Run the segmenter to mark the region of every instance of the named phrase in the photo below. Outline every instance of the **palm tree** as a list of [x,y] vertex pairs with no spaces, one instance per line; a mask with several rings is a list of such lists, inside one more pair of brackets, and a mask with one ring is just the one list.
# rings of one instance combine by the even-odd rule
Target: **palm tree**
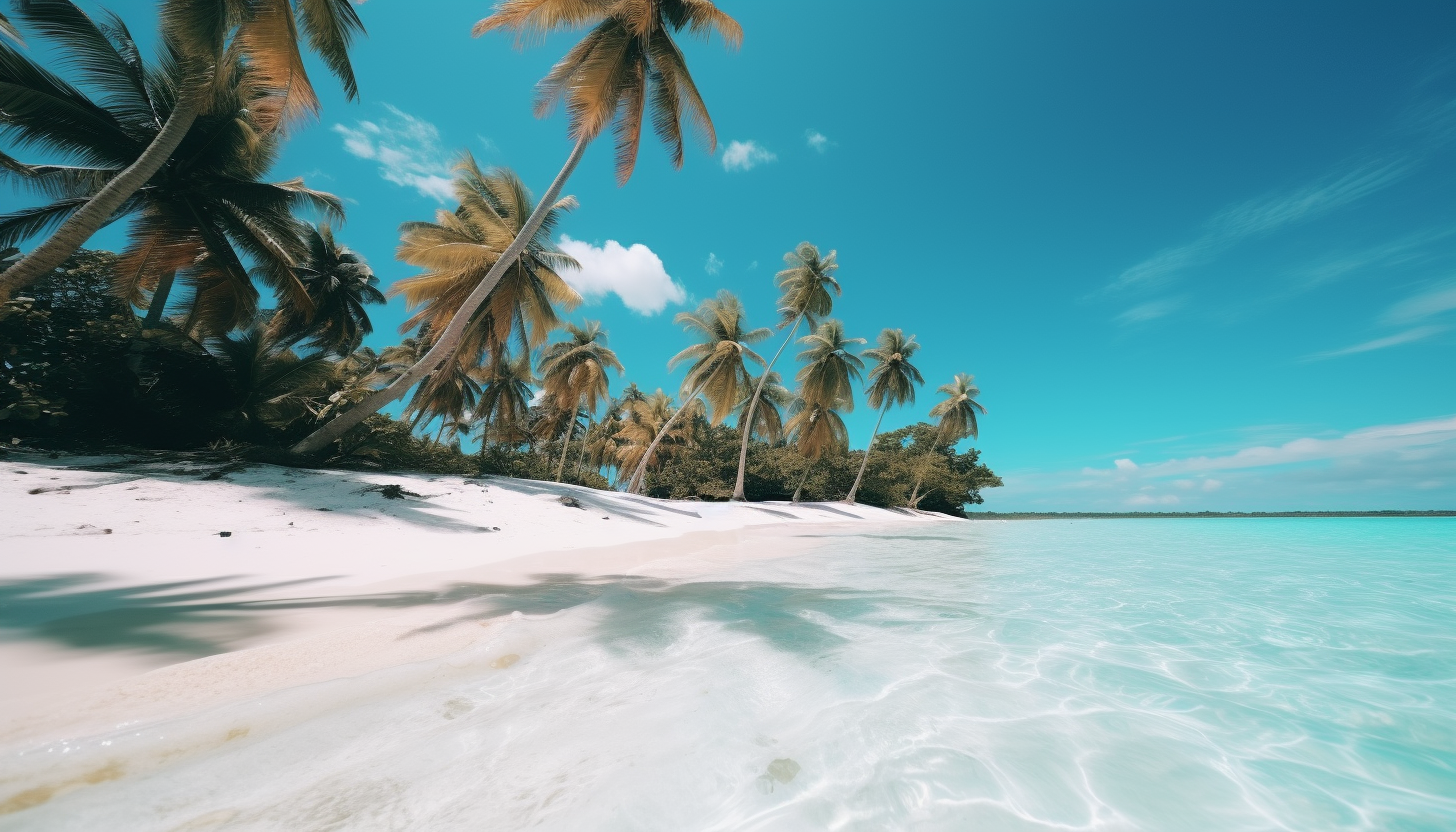
[[[787,268],[776,275],[775,281],[781,292],[779,311],[781,318],[779,328],[790,327],[785,339],[768,364],[748,404],[744,421],[753,425],[765,381],[784,350],[794,338],[800,324],[807,319],[811,328],[817,325],[817,319],[831,312],[834,297],[842,292],[834,274],[837,270],[837,252],[833,250],[822,256],[817,247],[808,242],[801,242],[793,251],[783,255]],[[745,501],[744,485],[750,434],[744,431],[741,441],[739,461],[733,500]]]
[[[29,0],[18,6],[21,18],[77,55],[76,66],[84,82],[101,90],[104,98],[122,103],[124,119],[118,122],[77,101],[73,88],[48,73],[46,83],[63,94],[52,96],[28,94],[24,83],[0,93],[0,113],[18,142],[73,154],[90,164],[105,162],[105,175],[89,183],[96,187],[89,198],[69,205],[57,230],[0,278],[0,301],[54,268],[115,216],[167,163],[199,118],[216,110],[218,89],[226,90],[233,65],[245,64],[258,89],[249,108],[254,125],[267,134],[304,114],[318,111],[319,103],[302,63],[299,32],[342,84],[349,100],[357,98],[357,87],[347,52],[351,42],[364,29],[350,2],[338,0],[167,0],[160,5],[163,53],[169,80],[165,108],[137,107],[148,81],[135,51],[96,49],[96,41],[132,41],[123,23],[113,15],[104,13],[105,26],[97,27],[70,0]],[[0,74],[14,84],[17,52],[0,37]],[[91,134],[100,129],[111,146],[101,159],[90,156]]]
[[653,128],[668,147],[674,166],[682,166],[683,122],[685,116],[703,137],[710,153],[717,147],[713,124],[671,34],[682,30],[705,35],[715,31],[735,48],[742,40],[741,26],[707,0],[500,0],[493,14],[475,24],[475,37],[496,30],[514,31],[519,42],[558,29],[596,25],[538,84],[536,115],[547,116],[558,102],[565,100],[573,148],[560,172],[497,263],[473,288],[423,361],[377,397],[370,399],[341,419],[328,424],[293,448],[297,454],[315,454],[355,425],[396,398],[457,350],[473,314],[494,290],[507,268],[526,248],[580,160],[588,144],[615,122],[617,182],[624,184],[634,168],[645,112],[650,108]]
[[870,383],[866,391],[867,402],[879,412],[872,435],[853,485],[845,498],[846,503],[853,504],[867,466],[867,462],[884,415],[890,407],[913,403],[915,398],[915,386],[925,383],[921,373],[910,361],[920,347],[913,335],[907,339],[902,330],[886,328],[879,334],[877,346],[862,353],[876,362],[869,374]]
[[303,342],[313,350],[345,356],[355,351],[373,328],[365,305],[385,303],[385,297],[376,287],[378,280],[364,258],[347,247],[337,244],[329,224],[303,226],[302,235],[308,253],[293,269],[305,288],[312,307],[311,311],[301,308],[288,296],[280,299],[280,305],[269,326],[278,340],[291,344]]
[[[690,332],[696,332],[702,340],[680,352],[668,362],[669,371],[689,360],[693,362],[683,382],[682,391],[693,391],[684,398],[684,403],[696,401],[700,395],[706,399],[713,424],[720,423],[737,405],[751,378],[745,362],[749,360],[763,366],[764,360],[748,346],[767,337],[772,333],[767,327],[746,331],[746,314],[740,300],[725,289],[717,297],[703,301],[696,311],[679,313],[674,320]],[[627,489],[634,492],[640,487],[648,459],[656,446],[648,448]],[[689,410],[684,406],[662,429],[663,434],[670,429],[677,416]]]
[[[439,210],[434,221],[402,224],[397,258],[425,270],[423,274],[396,282],[389,294],[404,296],[410,308],[419,310],[402,326],[402,331],[427,325],[432,333],[442,333],[419,360],[388,385],[295,446],[296,453],[312,453],[326,446],[354,425],[403,394],[429,374],[419,369],[444,363],[433,358],[445,338],[453,339],[449,354],[463,353],[471,363],[480,364],[491,350],[505,349],[513,337],[522,352],[538,347],[559,324],[555,307],[574,308],[582,298],[561,278],[559,271],[579,265],[551,241],[563,214],[578,205],[570,195],[551,203],[541,217],[529,216],[533,197],[515,173],[503,167],[484,172],[468,152],[456,163],[454,189],[459,205],[454,211]],[[485,301],[473,298],[488,280],[496,288]],[[524,227],[534,218],[534,231],[525,236]]]
[[17,43],[24,43],[19,33],[4,15],[0,13],[0,36],[9,38]]
[[[770,443],[778,442],[784,435],[783,411],[790,407],[795,397],[781,382],[781,376],[775,371],[765,371],[766,379],[761,377],[753,382],[754,392],[742,401],[739,406],[740,417],[738,425],[739,430]],[[749,406],[756,398],[758,406],[754,408]]]
[[449,366],[449,373],[443,367],[434,372],[416,390],[403,414],[407,417],[413,416],[411,428],[432,423],[437,418],[441,419],[441,433],[449,423],[463,420],[476,408],[481,390],[480,383],[475,377],[476,369],[458,359]]
[[951,382],[938,388],[938,392],[948,397],[931,408],[930,415],[939,420],[938,435],[941,442],[953,444],[967,437],[978,438],[977,412],[983,415],[988,411],[976,399],[982,393],[975,384],[973,375],[958,372]]
[[299,357],[286,347],[270,340],[263,327],[255,326],[250,329],[224,338],[210,339],[206,346],[228,375],[237,398],[237,410],[251,425],[281,429],[313,414],[335,375],[334,363],[321,355]]
[[526,352],[513,359],[506,353],[499,351],[492,354],[490,364],[476,372],[476,378],[480,385],[480,394],[473,413],[481,423],[481,454],[491,442],[519,443],[527,438],[527,425],[534,386],[537,381],[532,371],[530,355]]
[[[565,328],[569,338],[547,345],[542,352],[540,362],[543,387],[562,409],[573,414],[584,408],[589,419],[608,394],[607,369],[615,369],[620,376],[624,369],[614,352],[606,346],[607,336],[600,322],[587,320],[580,326],[568,323]],[[562,482],[574,420],[568,420],[563,437],[563,449],[555,481]]]
[[[113,288],[134,304],[148,306],[146,327],[158,326],[178,272],[193,286],[193,321],[204,335],[223,332],[251,321],[258,305],[254,276],[301,309],[311,308],[308,293],[291,268],[306,253],[293,213],[307,206],[341,221],[343,205],[333,196],[305,188],[301,179],[269,184],[260,181],[280,153],[280,136],[259,130],[253,115],[261,89],[253,67],[243,65],[235,54],[217,68],[218,79],[209,113],[198,119],[162,166],[117,209],[113,218],[134,213],[129,246],[116,270]],[[18,165],[7,169],[10,179],[51,199],[50,203],[0,216],[0,246],[13,244],[55,225],[90,200],[161,127],[158,119],[172,106],[177,64],[164,58],[158,67],[143,67],[135,44],[120,21],[109,17],[100,25],[63,0],[39,3],[55,12],[46,33],[72,47],[75,58],[90,67],[125,67],[136,74],[131,83],[113,82],[101,104],[0,43],[0,123],[19,145],[58,149],[80,160],[80,165]],[[25,103],[42,101],[68,112],[70,117],[40,118]],[[5,273],[5,279],[33,258],[27,256]],[[250,276],[244,256],[258,266]]]
[[866,343],[864,338],[846,338],[841,321],[829,319],[822,322],[812,333],[801,338],[799,342],[807,346],[796,358],[805,364],[796,377],[801,386],[800,395],[807,405],[819,405],[836,410],[853,411],[853,382],[860,379],[864,362],[848,350],[853,345]]
[[805,470],[792,498],[792,502],[798,503],[804,484],[815,463],[826,453],[841,452],[847,447],[848,433],[842,418],[833,402],[826,402],[806,400],[802,396],[795,402],[793,415],[785,426],[785,431],[792,436],[797,450],[806,460]]
[[[637,472],[644,469],[657,470],[678,451],[690,445],[692,438],[692,419],[701,412],[701,403],[696,399],[687,402],[683,408],[675,408],[672,397],[659,390],[631,403],[626,408],[621,428],[615,437],[619,440],[619,474],[633,471],[632,479],[637,479]],[[688,417],[684,422],[677,417],[685,412]]]

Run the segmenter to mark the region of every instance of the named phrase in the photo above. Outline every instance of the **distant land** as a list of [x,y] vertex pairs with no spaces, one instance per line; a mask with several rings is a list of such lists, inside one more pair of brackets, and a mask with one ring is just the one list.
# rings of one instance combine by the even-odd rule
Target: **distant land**
[[1277,512],[1040,512],[966,512],[967,519],[1035,520],[1040,519],[1170,519],[1271,518],[1373,518],[1456,517],[1456,510],[1396,511],[1387,510],[1383,511],[1301,511]]

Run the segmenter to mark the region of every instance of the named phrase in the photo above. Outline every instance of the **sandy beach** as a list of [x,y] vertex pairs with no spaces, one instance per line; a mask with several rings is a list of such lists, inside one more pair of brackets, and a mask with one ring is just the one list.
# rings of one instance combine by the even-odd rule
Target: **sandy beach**
[[[848,526],[864,532],[879,524],[954,522],[948,518],[837,504],[724,504],[664,501],[537,481],[383,474],[117,457],[65,457],[12,453],[0,462],[0,500],[7,520],[0,532],[0,586],[5,612],[0,621],[0,746],[13,747],[113,730],[119,722],[175,717],[297,686],[365,673],[465,650],[489,632],[490,619],[468,603],[500,586],[516,587],[525,614],[550,610],[554,592],[605,576],[669,571],[679,575],[726,558],[780,556],[815,546],[815,536]],[[407,492],[391,499],[381,489],[392,484]]]

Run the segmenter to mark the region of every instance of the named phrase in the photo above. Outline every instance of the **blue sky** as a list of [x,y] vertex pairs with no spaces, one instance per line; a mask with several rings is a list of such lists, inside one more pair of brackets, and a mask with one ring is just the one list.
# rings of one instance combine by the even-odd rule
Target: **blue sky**
[[[592,300],[575,315],[603,319],[633,382],[676,389],[664,362],[687,343],[671,316],[724,287],[740,294],[757,324],[773,322],[773,273],[801,239],[838,251],[845,293],[836,310],[852,334],[872,339],[882,327],[902,327],[923,342],[919,365],[930,383],[917,405],[888,415],[887,429],[919,419],[954,372],[975,373],[988,409],[977,445],[1008,487],[986,493],[986,508],[1000,510],[1456,508],[1456,6],[1448,2],[946,2],[919,4],[901,18],[882,2],[722,0],[746,31],[741,51],[690,41],[683,44],[721,139],[716,155],[694,150],[676,172],[656,145],[645,145],[633,180],[616,187],[607,143],[594,147],[567,187],[582,203],[562,228],[589,268],[578,279]],[[571,43],[569,35],[517,52],[504,35],[470,39],[469,26],[490,11],[486,2],[371,0],[360,9],[370,35],[355,51],[363,101],[351,104],[318,72],[326,103],[320,120],[298,129],[276,171],[347,198],[351,217],[340,238],[366,255],[385,284],[412,273],[392,258],[398,224],[445,207],[449,160],[462,149],[516,170],[541,191],[569,152],[563,119],[531,117],[532,86]],[[388,344],[404,311],[398,302],[378,312],[375,345]],[[152,3],[111,3],[138,30],[150,27]],[[861,405],[848,419],[857,446],[866,443],[874,415]]]

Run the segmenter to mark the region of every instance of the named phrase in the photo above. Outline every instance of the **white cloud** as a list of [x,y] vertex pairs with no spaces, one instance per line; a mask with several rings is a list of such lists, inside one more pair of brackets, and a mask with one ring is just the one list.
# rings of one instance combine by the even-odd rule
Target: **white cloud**
[[1456,416],[1369,427],[1340,434],[1301,436],[1276,444],[1257,445],[1133,465],[1130,460],[1116,459],[1108,466],[1056,472],[1002,472],[1007,487],[985,492],[988,510],[1113,511],[1124,505],[1171,505],[1170,496],[1177,496],[1183,510],[1266,510],[1448,509],[1456,507],[1456,420]]
[[1132,307],[1117,316],[1116,321],[1121,324],[1126,325],[1145,323],[1168,315],[1182,307],[1183,301],[1176,299],[1166,299],[1142,304]]
[[806,141],[808,147],[821,154],[825,152],[831,144],[827,136],[815,130],[811,129],[805,133]]
[[720,273],[725,263],[713,253],[710,252],[704,267],[705,271],[710,275],[716,275]]
[[1397,324],[1406,324],[1456,309],[1456,283],[1450,283],[1412,297],[1398,303],[1385,313],[1383,319],[1386,323]]
[[1414,164],[1403,159],[1362,163],[1295,190],[1267,195],[1222,210],[1207,221],[1202,234],[1190,242],[1161,251],[1121,273],[1106,289],[1113,290],[1153,287],[1164,284],[1185,269],[1208,262],[1224,251],[1243,241],[1268,234],[1287,226],[1319,217],[1376,192],[1404,178],[1414,169]]
[[336,123],[332,129],[343,137],[345,151],[359,158],[378,162],[380,175],[386,180],[415,190],[422,195],[444,202],[451,200],[453,195],[449,155],[442,149],[438,129],[432,124],[386,104],[391,116],[379,123],[362,120],[352,127]]
[[1444,331],[1447,328],[1440,326],[1423,326],[1411,329],[1401,333],[1364,342],[1340,349],[1313,354],[1304,358],[1305,362],[1324,360],[1379,350],[1423,340]]
[[734,140],[729,143],[723,153],[722,160],[723,168],[727,171],[748,171],[761,164],[773,162],[778,158],[775,154],[751,140],[745,142]]
[[588,300],[598,300],[610,293],[615,293],[629,309],[645,315],[660,313],[668,304],[682,304],[686,299],[686,290],[668,275],[660,258],[646,246],[639,243],[626,247],[611,239],[600,247],[585,242],[574,240],[563,234],[559,243],[561,249],[581,263],[581,269],[562,270],[562,278]]

